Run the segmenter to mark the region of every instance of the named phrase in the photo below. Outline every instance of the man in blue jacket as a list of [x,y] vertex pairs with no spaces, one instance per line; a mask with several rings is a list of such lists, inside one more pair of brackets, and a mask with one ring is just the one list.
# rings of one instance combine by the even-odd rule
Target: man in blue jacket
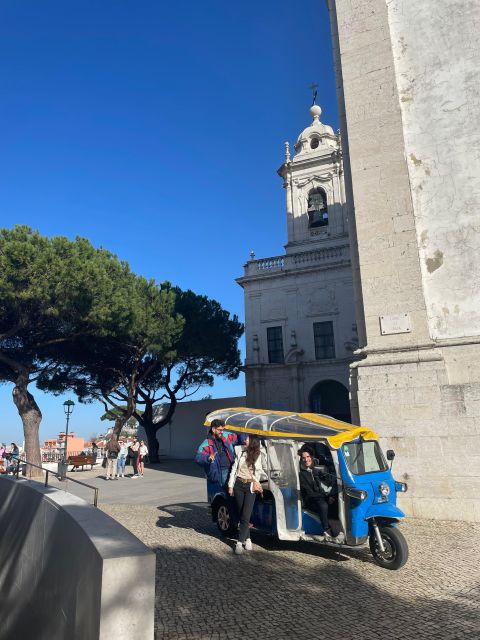
[[225,425],[222,420],[216,419],[212,421],[210,430],[208,436],[200,445],[195,456],[195,460],[204,470],[209,481],[216,482],[225,485],[234,460],[235,456],[233,447],[237,444],[237,437],[235,434],[225,431]]

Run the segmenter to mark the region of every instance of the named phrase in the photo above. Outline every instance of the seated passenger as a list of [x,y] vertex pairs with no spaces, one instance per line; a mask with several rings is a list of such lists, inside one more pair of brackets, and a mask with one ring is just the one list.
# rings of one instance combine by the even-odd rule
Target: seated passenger
[[330,474],[323,473],[314,467],[313,449],[307,448],[302,448],[299,453],[301,453],[300,473],[299,475],[302,500],[305,507],[319,514],[326,538],[332,537],[332,531],[328,519],[328,499],[332,488],[332,484]]

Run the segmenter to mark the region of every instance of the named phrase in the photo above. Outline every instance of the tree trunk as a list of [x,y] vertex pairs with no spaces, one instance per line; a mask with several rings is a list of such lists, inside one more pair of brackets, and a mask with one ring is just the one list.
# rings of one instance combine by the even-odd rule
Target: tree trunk
[[[12,394],[14,401],[23,424],[25,443],[25,456],[28,461],[36,465],[41,466],[41,456],[39,438],[39,428],[42,418],[41,412],[32,394],[28,391],[29,377],[28,372],[23,372],[17,377]],[[27,466],[27,477],[42,477],[42,470],[35,467]]]
[[148,424],[144,423],[143,426],[147,437],[149,454],[148,454],[149,462],[155,464],[160,462],[159,455],[159,443],[156,436],[157,429],[155,424]]
[[156,437],[156,433],[157,429],[155,424],[153,424],[153,402],[149,401],[149,399],[145,399],[145,408],[139,422],[145,431],[148,443],[148,451],[149,449],[148,457],[150,463],[159,463],[159,444]]
[[174,414],[177,404],[175,396],[172,397],[168,410],[164,417],[156,423],[153,423],[153,412],[154,402],[150,403],[146,400],[144,413],[142,415],[140,421],[144,429],[148,439],[149,455],[149,459],[151,463],[160,463],[159,450],[159,443],[156,435],[159,429],[160,429],[169,423]]

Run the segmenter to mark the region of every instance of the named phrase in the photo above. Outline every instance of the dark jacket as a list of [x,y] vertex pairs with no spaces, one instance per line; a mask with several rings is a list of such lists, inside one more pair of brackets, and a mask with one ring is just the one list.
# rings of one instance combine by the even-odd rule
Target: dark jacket
[[327,498],[330,494],[333,486],[330,474],[322,471],[313,467],[308,467],[301,461],[300,468],[300,488],[303,502],[306,503],[319,497]]

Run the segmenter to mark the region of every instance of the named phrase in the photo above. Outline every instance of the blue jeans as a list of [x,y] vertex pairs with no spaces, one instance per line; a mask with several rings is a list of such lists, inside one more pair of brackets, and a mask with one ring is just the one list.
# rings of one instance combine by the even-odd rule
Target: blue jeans
[[230,471],[230,467],[220,467],[221,475],[221,482],[222,486],[225,486],[227,482]]
[[125,470],[126,458],[127,457],[119,457],[117,460],[117,475],[124,475]]

